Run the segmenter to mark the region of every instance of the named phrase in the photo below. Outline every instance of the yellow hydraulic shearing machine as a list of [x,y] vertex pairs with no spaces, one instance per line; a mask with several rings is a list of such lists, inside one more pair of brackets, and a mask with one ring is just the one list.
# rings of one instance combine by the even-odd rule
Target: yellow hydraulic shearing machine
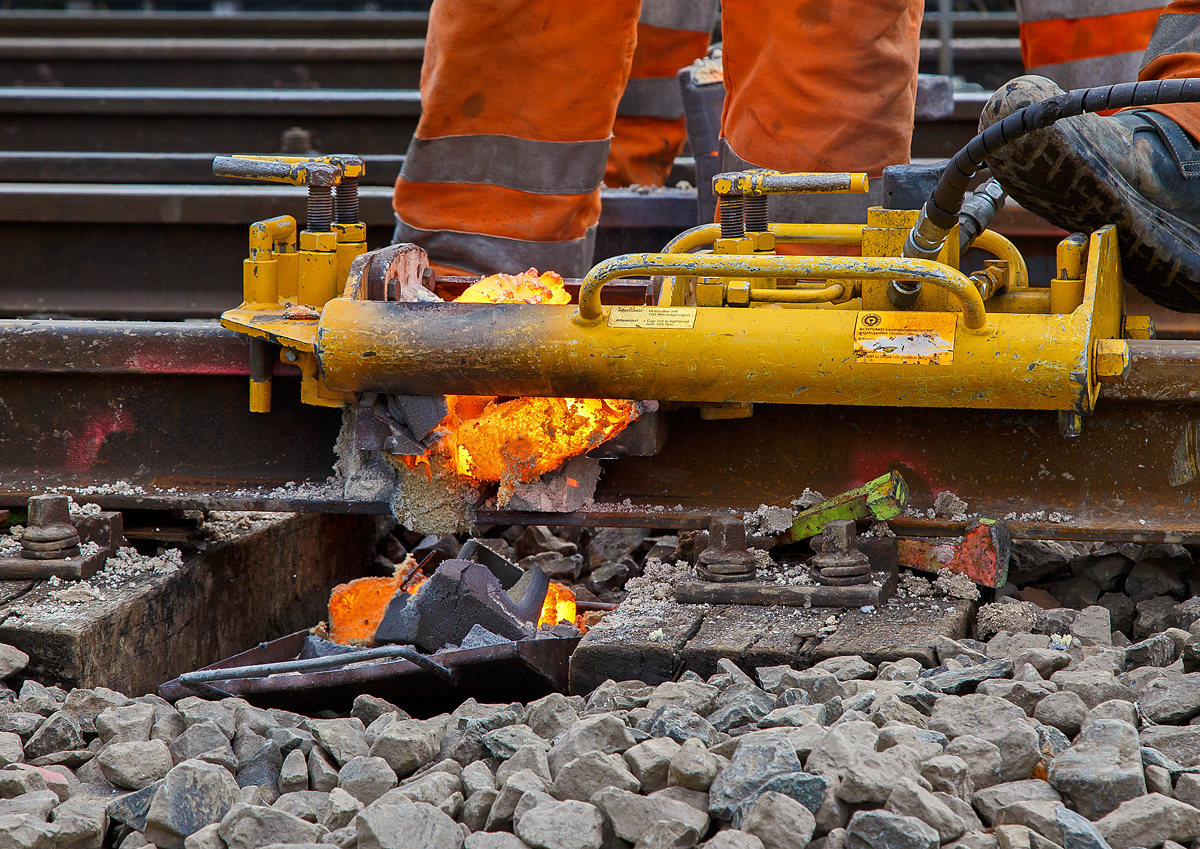
[[[303,402],[331,406],[353,403],[357,393],[628,398],[701,404],[710,418],[750,415],[754,403],[990,408],[1059,411],[1063,433],[1074,434],[1095,405],[1101,383],[1122,381],[1131,361],[1124,338],[1150,338],[1149,319],[1124,316],[1119,255],[1113,227],[1066,238],[1057,247],[1057,277],[1031,286],[1024,259],[1007,239],[985,228],[1004,196],[992,180],[967,198],[956,222],[930,256],[906,256],[906,243],[920,228],[923,211],[872,207],[863,225],[773,224],[767,213],[771,195],[867,191],[864,174],[788,174],[754,171],[717,175],[713,187],[720,200],[720,223],[687,230],[658,253],[624,255],[600,262],[580,282],[578,305],[498,305],[399,300],[405,283],[432,288],[424,261],[397,262],[397,247],[367,254],[356,206],[339,203],[334,221],[326,212],[331,189],[339,202],[361,159],[334,156],[317,159],[222,157],[215,163],[219,174],[306,184],[310,190],[309,226],[297,236],[294,219],[284,216],[252,225],[243,304],[223,314],[221,323],[252,338],[251,407],[269,410],[270,355],[280,345],[279,357],[301,368]],[[603,306],[600,293],[607,282],[646,275],[660,284],[655,306]],[[861,258],[787,253],[826,245],[861,246]],[[960,269],[960,256],[970,246],[994,257],[970,274]]]

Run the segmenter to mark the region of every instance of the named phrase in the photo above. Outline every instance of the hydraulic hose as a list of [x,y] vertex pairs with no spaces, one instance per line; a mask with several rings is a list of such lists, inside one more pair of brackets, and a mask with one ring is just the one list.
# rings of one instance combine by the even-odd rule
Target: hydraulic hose
[[1131,83],[1073,90],[1019,109],[977,135],[948,162],[935,188],[926,202],[905,243],[904,257],[932,259],[940,252],[949,231],[957,224],[969,183],[988,158],[1005,146],[1035,130],[1047,128],[1059,120],[1083,114],[1115,109],[1193,102],[1200,102],[1200,77]]

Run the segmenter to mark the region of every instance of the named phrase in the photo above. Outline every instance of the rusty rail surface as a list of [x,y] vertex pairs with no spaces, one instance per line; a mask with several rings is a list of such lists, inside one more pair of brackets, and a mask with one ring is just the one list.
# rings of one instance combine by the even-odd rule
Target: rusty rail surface
[[[1027,412],[825,407],[759,406],[748,420],[702,421],[694,408],[668,413],[669,436],[660,455],[609,460],[593,506],[587,513],[542,515],[493,510],[479,515],[486,522],[699,527],[715,512],[749,510],[763,503],[785,504],[807,487],[834,495],[895,468],[908,482],[916,509],[929,508],[937,492],[952,490],[984,517],[1012,517],[1014,537],[1200,541],[1200,519],[1193,503],[1200,491],[1200,343],[1132,341],[1133,365],[1125,385],[1105,388],[1097,412],[1085,418],[1081,437],[1063,439],[1054,415]],[[28,496],[54,487],[84,488],[79,497],[111,509],[223,509],[388,513],[385,501],[348,500],[332,476],[333,445],[341,424],[340,411],[299,405],[297,380],[279,364],[273,413],[258,416],[247,411],[248,354],[243,338],[210,323],[59,322],[0,321],[0,507],[22,507]],[[956,524],[907,515],[895,521],[907,533],[944,534],[962,531]]]

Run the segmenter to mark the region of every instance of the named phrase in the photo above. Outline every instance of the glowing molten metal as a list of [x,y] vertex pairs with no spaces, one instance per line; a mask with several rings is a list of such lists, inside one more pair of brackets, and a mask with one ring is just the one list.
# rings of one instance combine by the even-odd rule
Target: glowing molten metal
[[[439,440],[425,457],[405,459],[413,467],[435,455],[458,474],[478,481],[499,482],[498,501],[505,505],[517,484],[530,482],[615,436],[638,416],[638,408],[631,400],[525,397],[501,401],[487,396],[446,396],[450,412],[438,426]],[[496,274],[479,280],[455,300],[459,302],[486,303],[564,304],[571,302],[562,278],[552,271],[540,274],[533,268],[519,275]]]
[[543,624],[553,626],[563,621],[576,625],[577,613],[575,596],[570,588],[562,584],[550,582],[541,613],[537,624],[540,629]]
[[414,596],[427,577],[417,569],[417,562],[410,556],[398,566],[393,577],[371,577],[358,579],[334,587],[329,602],[329,638],[334,642],[344,645],[365,645],[371,643],[392,597],[400,588]]

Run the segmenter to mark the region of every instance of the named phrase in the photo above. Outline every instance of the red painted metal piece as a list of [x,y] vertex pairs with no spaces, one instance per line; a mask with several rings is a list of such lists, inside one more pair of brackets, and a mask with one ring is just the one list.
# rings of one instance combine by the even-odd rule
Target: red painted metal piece
[[992,522],[986,520],[972,523],[961,538],[926,538],[910,539],[902,538],[898,540],[898,565],[923,571],[935,572],[946,569],[953,573],[964,575],[977,584],[997,589],[1006,582],[1010,549],[1010,535],[1007,525],[1001,521]]

